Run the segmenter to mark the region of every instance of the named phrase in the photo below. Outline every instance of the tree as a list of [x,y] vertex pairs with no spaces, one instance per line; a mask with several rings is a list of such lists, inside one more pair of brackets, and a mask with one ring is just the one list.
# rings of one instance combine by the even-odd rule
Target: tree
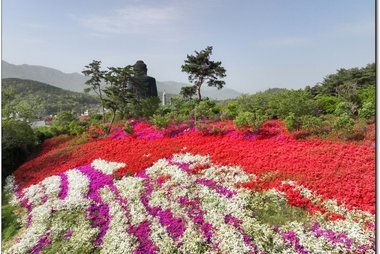
[[104,77],[106,81],[110,86],[107,87],[103,90],[106,95],[104,99],[105,107],[111,110],[112,116],[111,123],[107,132],[109,135],[117,111],[121,112],[122,115],[124,115],[128,109],[128,104],[135,102],[135,97],[133,93],[132,89],[129,85],[130,82],[137,82],[134,78],[134,74],[133,66],[130,65],[123,68],[117,67],[110,67],[108,72],[106,73]]
[[300,90],[289,90],[280,92],[275,94],[270,100],[268,105],[271,110],[273,110],[273,114],[280,118],[280,119],[284,119],[288,116],[290,112],[294,113],[295,117],[299,117],[303,115],[312,115],[317,116],[319,113],[319,109],[318,104],[311,95],[311,94],[303,90],[299,89]]
[[194,94],[195,96],[196,91],[196,87],[194,86],[184,86],[186,87],[181,87],[180,94],[183,98],[191,99]]
[[[101,61],[93,60],[89,65],[85,66],[86,69],[82,71],[83,74],[90,77],[90,79],[85,82],[85,84],[90,86],[90,90],[92,88],[93,91],[98,95],[100,100],[101,100],[102,106],[103,121],[105,124],[105,113],[104,108],[105,108],[103,96],[101,86],[101,81],[104,79],[105,71],[101,71],[100,68]],[[85,92],[89,92],[89,88],[85,89]]]
[[7,88],[2,87],[2,99],[1,103],[2,107],[2,118],[7,119],[13,114],[15,114],[15,105],[14,101],[15,95],[15,89],[12,87],[5,87]]
[[324,79],[317,88],[319,94],[335,96],[342,92],[342,89],[346,91],[348,87],[351,91],[354,84],[356,90],[366,86],[371,85],[375,86],[376,82],[376,67],[375,63],[372,63],[362,68],[356,68],[346,69],[342,68],[337,70],[336,74],[331,74],[325,77]]
[[187,55],[187,60],[185,60],[185,64],[181,66],[183,72],[189,73],[188,79],[192,84],[194,81],[194,86],[198,96],[198,100],[201,101],[201,94],[200,90],[203,83],[207,81],[207,85],[211,87],[213,86],[219,89],[223,88],[225,82],[217,78],[226,78],[226,70],[221,65],[220,61],[216,62],[209,60],[212,53],[213,47],[209,46],[199,52],[195,51],[195,55]]
[[2,178],[3,180],[9,175],[24,162],[26,161],[28,157],[32,152],[34,148],[37,143],[37,138],[34,133],[32,129],[26,122],[13,119],[6,119],[2,121]]

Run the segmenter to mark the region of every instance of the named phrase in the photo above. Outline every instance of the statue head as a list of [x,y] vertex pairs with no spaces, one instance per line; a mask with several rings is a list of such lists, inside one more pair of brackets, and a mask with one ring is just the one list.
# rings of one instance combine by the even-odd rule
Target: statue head
[[147,73],[147,67],[145,63],[141,60],[138,60],[133,67],[134,71],[142,73],[146,75]]

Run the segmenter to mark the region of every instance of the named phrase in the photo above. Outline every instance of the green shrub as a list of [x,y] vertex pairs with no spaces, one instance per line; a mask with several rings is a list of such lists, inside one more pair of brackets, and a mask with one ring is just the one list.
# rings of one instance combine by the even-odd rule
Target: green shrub
[[358,92],[361,104],[361,108],[359,110],[359,116],[367,119],[374,118],[376,114],[376,87],[373,85],[369,85]]
[[197,130],[201,132],[202,134],[207,135],[220,135],[224,133],[225,129],[226,128],[223,128],[216,126],[212,124],[203,123],[199,122],[196,122],[195,125]]
[[290,112],[288,116],[285,119],[285,125],[287,129],[287,130],[292,131],[296,129],[298,129],[298,125],[299,125],[296,118],[294,113]]
[[40,126],[33,129],[33,130],[35,134],[39,141],[39,143],[41,143],[45,140],[54,136],[54,133],[52,131],[50,126]]
[[195,100],[188,99],[184,99],[179,97],[175,97],[171,99],[171,102],[170,107],[171,113],[179,115],[192,116],[193,111],[196,106],[197,106],[198,102]]
[[51,125],[52,129],[51,129],[54,134],[55,132],[55,135],[64,134],[69,134],[70,132],[69,124],[73,121],[78,120],[76,121],[80,121],[75,117],[74,112],[66,111],[60,111],[54,118]]
[[133,134],[134,131],[133,128],[132,124],[128,121],[127,121],[124,126],[124,131],[129,134]]
[[297,118],[303,115],[312,115],[317,116],[319,112],[319,105],[310,94],[303,90],[289,90],[287,91],[280,92],[274,95],[271,99],[269,103],[269,107],[273,112],[272,114],[279,117],[280,119],[284,119],[288,116],[290,112],[294,113]]
[[137,111],[137,116],[145,118],[148,118],[152,116],[156,113],[160,106],[160,99],[157,97],[149,97],[151,98],[142,99],[139,104],[138,107],[139,107]]
[[12,239],[17,233],[20,230],[21,226],[20,222],[16,213],[20,214],[22,211],[21,207],[17,206],[14,206],[14,205],[10,203],[10,195],[12,194],[4,191],[2,193],[2,210],[1,214],[2,220],[2,239],[3,243]]
[[163,115],[165,116],[157,115],[153,115],[150,120],[150,123],[154,125],[156,128],[161,129],[167,128],[169,126],[170,120],[171,120],[169,115]]
[[364,139],[367,131],[367,123],[366,119],[362,118],[360,118],[356,120],[354,124],[352,134],[351,133],[348,137],[348,139],[352,140],[356,140],[356,141]]
[[347,136],[353,133],[353,128],[355,123],[353,119],[346,113],[344,113],[337,117],[333,127],[334,127],[334,130],[343,135],[344,138],[347,138]]
[[316,134],[320,132],[322,127],[322,120],[318,117],[313,116],[309,115],[305,115],[301,117],[301,128],[305,130]]
[[368,101],[363,104],[362,108],[359,109],[359,116],[364,118],[369,119],[373,117],[375,117],[376,113],[376,107],[375,103],[371,101]]
[[258,130],[265,121],[268,120],[268,116],[261,111],[259,110],[254,113],[250,112],[240,112],[235,119],[234,122],[235,127],[238,129],[250,128],[252,131],[257,130]]
[[102,116],[103,118],[102,114],[94,113],[93,113],[89,115],[89,119],[92,120],[98,121],[102,120]]
[[321,107],[324,114],[330,114],[334,113],[337,106],[340,102],[343,102],[340,99],[334,96],[320,96],[322,97],[318,97],[317,100],[318,103]]
[[238,103],[237,101],[233,101],[231,102],[230,102],[226,105],[222,107],[221,112],[221,119],[224,120],[228,119],[229,120],[235,119],[238,114]]
[[352,116],[354,115],[357,109],[357,106],[351,102],[348,102],[344,101],[346,102],[341,102],[336,105],[336,108],[334,112],[335,115],[340,116],[344,114],[346,114],[351,117]]
[[254,120],[254,114],[251,112],[240,112],[236,117],[233,122],[236,128],[238,129],[242,129],[251,127]]
[[38,143],[38,140],[32,128],[25,122],[17,120],[9,119],[2,121],[2,176],[4,180],[6,176],[11,174],[17,167],[27,160],[28,156],[30,156],[33,151]]
[[172,112],[171,113],[167,115],[172,119],[175,124],[181,124],[181,123],[189,121],[191,119],[191,115],[183,115],[178,113]]
[[270,106],[271,102],[276,96],[276,94],[287,90],[283,89],[268,89],[268,90],[249,95],[248,94],[244,94],[238,97],[236,101],[238,110],[238,112],[255,112],[258,110],[262,111],[269,115],[270,117],[274,117],[274,112],[272,107]]
[[82,122],[82,123],[77,120],[74,120],[70,122],[68,126],[69,134],[72,135],[80,135],[84,133],[87,129],[87,128],[86,124]]
[[216,117],[220,113],[220,109],[217,105],[216,107],[216,102],[212,100],[203,100],[199,102],[199,103],[193,110],[195,118],[206,118],[211,119]]

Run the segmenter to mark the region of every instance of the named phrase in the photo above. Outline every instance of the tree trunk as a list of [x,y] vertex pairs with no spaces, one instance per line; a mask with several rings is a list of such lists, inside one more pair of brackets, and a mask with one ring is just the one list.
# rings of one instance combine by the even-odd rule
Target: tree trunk
[[200,88],[202,87],[198,86],[197,85],[197,90],[198,100],[201,101],[201,97]]
[[108,130],[107,133],[108,136],[110,132],[115,118],[116,112],[117,111],[113,111],[112,119]]
[[101,101],[102,107],[103,122],[104,125],[106,122],[106,118],[104,108],[104,102],[102,97],[102,93],[100,87],[99,85],[99,97]]

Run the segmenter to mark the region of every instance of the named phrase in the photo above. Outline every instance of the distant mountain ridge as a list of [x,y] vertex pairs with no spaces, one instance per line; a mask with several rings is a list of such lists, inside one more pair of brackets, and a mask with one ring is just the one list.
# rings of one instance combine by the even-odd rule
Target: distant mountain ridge
[[82,92],[85,87],[86,77],[78,73],[64,73],[58,70],[51,68],[42,66],[32,65],[22,64],[24,65],[16,65],[8,63],[2,60],[2,79],[7,78],[15,78],[31,80],[37,81],[48,84],[67,90],[78,92]]
[[[82,92],[88,86],[84,85],[88,78],[79,73],[65,73],[56,69],[42,66],[22,64],[24,65],[14,65],[2,60],[2,79],[7,78],[15,78],[32,80],[48,84],[67,90],[78,92]],[[207,87],[205,83],[202,89],[202,96],[214,99],[226,99],[235,98],[241,94],[241,93],[229,88],[224,88],[220,90],[212,87]],[[190,84],[172,81],[157,81],[157,88],[160,96],[164,90],[167,94],[178,95],[182,86],[189,86]]]

